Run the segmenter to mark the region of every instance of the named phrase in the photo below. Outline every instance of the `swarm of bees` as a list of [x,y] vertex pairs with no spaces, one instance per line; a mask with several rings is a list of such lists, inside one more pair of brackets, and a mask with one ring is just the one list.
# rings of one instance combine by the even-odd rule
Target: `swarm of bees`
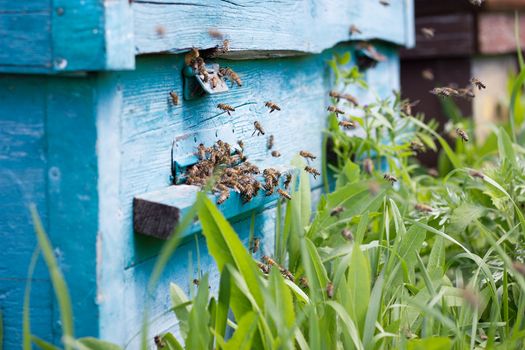
[[279,269],[280,273],[286,278],[293,282],[295,281],[295,278],[293,274],[288,270],[279,264],[271,258],[265,255],[261,258],[263,262],[258,262],[257,264],[262,271],[266,274],[270,273],[270,268],[274,267]]

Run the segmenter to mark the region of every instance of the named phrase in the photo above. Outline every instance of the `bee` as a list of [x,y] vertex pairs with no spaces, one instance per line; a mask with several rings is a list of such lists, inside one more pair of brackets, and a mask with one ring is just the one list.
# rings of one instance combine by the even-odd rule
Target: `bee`
[[390,4],[390,0],[379,0],[379,3],[384,6],[389,6]]
[[198,67],[198,71],[201,77],[201,78],[204,82],[208,82],[209,80],[209,74],[204,64],[203,64]]
[[192,283],[196,286],[199,286],[200,282],[200,280],[198,279],[193,279]]
[[215,89],[219,83],[219,78],[217,76],[213,76],[210,80],[210,85],[212,89]]
[[264,274],[269,274],[270,270],[269,266],[263,263],[259,262],[257,262],[257,265],[261,270]]
[[456,132],[457,136],[461,138],[464,142],[468,142],[469,140],[469,138],[466,132],[463,130],[459,128],[456,128]]
[[385,180],[390,182],[392,184],[398,181],[398,179],[392,175],[387,173],[388,174],[384,174],[384,178]]
[[299,286],[302,288],[309,288],[309,286],[308,279],[304,276],[299,279]]
[[209,28],[208,31],[209,36],[215,39],[223,40],[223,34],[218,29],[214,28]]
[[352,121],[348,121],[344,120],[346,121],[339,121],[338,125],[345,129],[354,129],[356,127],[354,122]]
[[473,177],[473,178],[477,178],[484,179],[484,175],[480,172],[479,171],[471,170],[470,172],[469,170],[469,175]]
[[206,158],[206,155],[207,149],[201,142],[197,148],[197,153],[199,160],[202,160]]
[[280,152],[279,152],[275,150],[271,152],[272,157],[279,157],[281,156]]
[[311,160],[315,160],[316,158],[316,156],[311,153],[307,151],[301,150],[299,153],[299,155],[307,160],[307,161]]
[[327,287],[326,285],[326,289],[327,297],[331,299],[332,299],[334,295],[334,287],[332,283],[333,282],[328,282]]
[[281,197],[282,197],[288,200],[291,200],[292,198],[289,193],[288,193],[285,191],[281,189],[278,189],[277,191]]
[[231,116],[231,112],[235,111],[235,108],[227,104],[219,103],[217,106],[217,108],[222,110],[226,112]]
[[292,273],[288,270],[284,268],[280,268],[280,271],[283,276],[293,282],[295,281],[295,278]]
[[154,337],[154,342],[158,350],[163,349],[166,347],[166,343],[164,341],[161,336],[157,335],[155,336]]
[[199,50],[195,48],[192,48],[185,56],[185,64],[188,65],[192,65],[196,59],[200,56]]
[[411,102],[408,100],[407,100],[403,102],[401,106],[401,111],[406,114],[408,115],[412,115],[412,108],[419,104],[420,101],[418,100]]
[[279,266],[273,259],[265,255],[262,258],[262,259],[267,265],[272,266]]
[[288,188],[292,179],[292,175],[289,173],[285,175],[284,185],[285,189],[289,189]]
[[456,89],[449,87],[435,87],[434,89],[430,90],[430,93],[435,95],[444,97],[457,96],[459,95],[458,91]]
[[349,32],[350,35],[358,34],[362,34],[362,32],[356,25],[352,24],[350,27]]
[[462,296],[465,301],[472,309],[477,310],[481,307],[481,300],[479,296],[475,291],[468,287],[462,290]]
[[158,25],[157,27],[156,25],[155,31],[158,37],[163,38],[165,36],[166,32],[166,28],[164,26],[160,25]]
[[376,181],[370,181],[368,184],[368,189],[370,193],[370,194],[374,196],[378,194],[380,190],[380,186],[378,182]]
[[428,213],[433,211],[433,208],[425,204],[419,203],[418,202],[415,206],[415,209],[421,212]]
[[475,98],[475,96],[474,91],[470,88],[466,87],[468,88],[463,88],[457,89],[457,96],[462,97],[468,100]]
[[332,90],[331,92],[330,90],[329,96],[336,99],[337,103],[338,102],[342,99],[343,99],[349,102],[355,106],[358,106],[359,104],[356,98],[353,96],[349,94],[342,94],[336,91]]
[[260,240],[259,238],[255,238],[252,243],[251,248],[250,246],[250,251],[254,254],[258,252],[260,245]]
[[273,102],[269,101],[267,101],[266,103],[265,101],[265,106],[269,108],[271,113],[276,110],[279,111],[281,111],[281,109],[278,105]]
[[484,0],[470,0],[470,3],[476,6],[481,6]]
[[261,124],[257,121],[255,121],[254,124],[254,133],[253,131],[252,136],[257,133],[257,136],[264,135],[265,135],[264,129],[263,129]]
[[173,91],[172,90],[169,94],[171,98],[173,104],[176,106],[179,104],[179,97],[177,93]]
[[437,177],[439,176],[439,172],[434,168],[429,168],[427,171],[428,175],[432,177]]
[[230,193],[227,189],[226,191],[222,191],[220,195],[217,200],[217,204],[220,205],[224,203],[229,197],[230,195]]
[[434,37],[435,33],[435,29],[433,28],[427,27],[423,27],[422,29],[421,27],[421,32],[425,38],[430,39]]
[[475,77],[472,77],[470,81],[471,84],[476,87],[480,90],[487,88],[485,87],[487,86],[480,81],[480,80]]
[[236,83],[239,87],[242,86],[242,81],[237,73],[235,73],[232,69],[228,67],[224,67],[219,69],[219,75],[222,76],[223,76],[231,81],[233,86],[233,83]]
[[434,74],[432,70],[427,68],[428,69],[424,69],[421,73],[422,77],[427,80],[432,81],[434,80]]
[[410,146],[409,146],[412,151],[416,153],[424,152],[425,151],[425,147],[422,143],[417,140],[414,140],[410,142]]
[[329,106],[327,109],[329,112],[334,113],[338,116],[341,114],[344,115],[345,113],[345,112],[341,110],[334,106]]
[[314,179],[316,179],[318,175],[319,176],[321,175],[319,171],[316,169],[312,167],[306,166],[304,169],[304,170],[313,175]]
[[224,39],[223,41],[222,52],[225,53],[229,51],[230,49],[230,43],[228,39]]
[[242,140],[238,140],[237,143],[242,151],[244,151],[244,142]]
[[269,135],[267,143],[267,149],[270,150],[273,148],[274,144],[274,137],[273,135]]
[[346,240],[351,241],[354,239],[352,231],[348,228],[344,228],[341,232],[342,237]]
[[524,277],[525,277],[525,265],[523,263],[516,261],[512,263],[512,267],[519,273]]
[[363,168],[365,172],[369,175],[370,175],[373,173],[374,169],[374,165],[373,161],[369,158],[365,158],[363,161]]
[[330,212],[330,216],[340,216],[338,215],[344,211],[344,207],[337,207],[333,208]]

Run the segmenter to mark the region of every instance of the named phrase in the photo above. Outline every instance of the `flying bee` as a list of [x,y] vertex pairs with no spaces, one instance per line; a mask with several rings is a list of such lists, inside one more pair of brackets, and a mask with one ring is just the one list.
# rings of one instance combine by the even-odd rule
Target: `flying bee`
[[470,83],[474,86],[481,90],[486,88],[486,85],[481,82],[480,80],[475,77],[473,77],[470,79]]
[[328,111],[332,113],[335,113],[338,117],[340,114],[343,115],[346,113],[340,109],[339,109],[335,106],[330,106],[327,108],[327,112]]
[[244,142],[242,140],[238,140],[237,143],[242,151],[244,151]]
[[349,32],[350,35],[358,34],[362,34],[362,32],[356,25],[352,24],[350,27]]
[[523,263],[516,261],[512,263],[512,267],[519,273],[524,277],[525,277],[525,265]]
[[427,68],[428,69],[424,69],[421,73],[422,77],[427,80],[432,81],[434,80],[434,74],[432,70]]
[[433,208],[425,204],[421,203],[417,203],[415,206],[415,209],[421,212],[428,213],[433,211]]
[[430,39],[434,37],[435,33],[435,29],[433,28],[427,27],[423,27],[422,29],[421,27],[421,32],[425,38]]
[[242,81],[237,73],[232,70],[232,69],[228,67],[224,67],[219,69],[219,75],[222,76],[223,76],[232,82],[232,86],[234,82],[235,83],[240,87],[241,85],[242,87]]
[[257,121],[255,121],[254,124],[254,133],[253,131],[252,136],[257,133],[257,136],[264,135],[265,135],[265,132],[261,124]]
[[314,179],[321,175],[319,171],[313,167],[305,166],[304,170],[313,175]]
[[477,6],[481,6],[484,0],[470,0],[470,3]]
[[269,274],[270,270],[269,266],[263,263],[259,262],[257,262],[257,265],[261,271],[265,274]]
[[185,64],[188,65],[192,65],[192,64],[196,58],[200,56],[199,50],[195,48],[192,48],[185,56]]
[[341,232],[342,237],[346,240],[351,241],[354,239],[352,231],[348,228],[344,228]]
[[374,165],[373,161],[369,158],[365,158],[363,161],[363,168],[365,172],[369,175],[370,175],[373,173],[374,169]]
[[259,238],[255,238],[252,243],[251,248],[250,246],[250,251],[254,254],[258,252],[260,245],[260,240]]
[[155,336],[154,337],[154,342],[158,350],[163,349],[166,347],[166,343],[164,341],[161,336],[157,335]]
[[358,106],[359,104],[356,98],[352,95],[348,94],[342,94],[336,91],[333,90],[329,92],[329,96],[336,99],[337,103],[338,102],[342,99],[345,100],[355,106]]
[[276,110],[279,111],[281,111],[281,108],[275,103],[271,101],[267,101],[266,103],[265,101],[265,106],[269,108],[270,110],[269,114]]
[[449,87],[435,87],[434,89],[430,90],[430,93],[435,95],[444,97],[457,96],[459,95],[458,91],[456,89]]
[[478,310],[481,306],[481,300],[479,294],[471,288],[468,287],[462,290],[462,296],[465,302],[474,310]]
[[273,148],[274,144],[274,137],[273,135],[269,135],[267,143],[267,149],[270,150]]
[[412,151],[416,153],[424,152],[425,151],[425,147],[422,143],[417,140],[414,140],[410,142],[410,146],[409,146]]
[[173,105],[177,106],[179,103],[179,97],[177,93],[173,91],[172,90],[169,94],[171,98],[171,100],[173,104]]
[[196,286],[199,286],[200,282],[200,280],[198,279],[193,279],[192,283]]
[[275,150],[271,152],[272,157],[279,157],[281,156],[280,152],[279,152]]
[[285,175],[284,185],[285,189],[289,189],[288,188],[292,179],[292,175],[289,173]]
[[210,85],[212,89],[215,89],[219,83],[219,79],[218,76],[213,76],[210,80]]
[[288,200],[291,200],[292,198],[289,193],[288,193],[285,191],[281,189],[278,189],[277,191],[281,197],[282,197]]
[[231,112],[235,111],[235,108],[227,104],[219,103],[217,106],[217,108],[222,110],[226,112],[231,116]]
[[473,170],[470,170],[469,173],[469,175],[473,177],[473,178],[477,178],[484,179],[484,175],[481,172]]
[[384,178],[385,180],[391,182],[389,183],[393,184],[398,181],[398,179],[392,175],[387,173],[388,174],[384,174]]
[[199,160],[202,160],[206,158],[206,156],[207,148],[201,142],[197,148],[197,153]]
[[354,122],[352,121],[344,120],[346,121],[339,121],[338,125],[345,129],[354,129],[356,127]]
[[209,36],[215,39],[219,39],[222,40],[223,38],[223,34],[218,29],[214,28],[209,28],[208,31]]
[[334,295],[334,287],[332,283],[333,282],[328,282],[327,287],[326,285],[326,289],[327,297],[331,299],[332,299]]
[[316,158],[316,156],[311,153],[307,151],[301,150],[299,153],[299,155],[307,160],[307,161],[311,160],[315,160]]
[[411,102],[408,99],[401,104],[401,111],[407,115],[412,115],[412,108],[419,104],[420,101],[418,100]]
[[457,136],[461,138],[464,142],[468,142],[469,140],[469,138],[466,132],[463,130],[459,128],[456,128],[456,132]]
[[468,100],[475,98],[475,95],[473,90],[471,89],[473,88],[466,87],[468,88],[463,88],[457,89],[457,95],[460,97],[462,97]]
[[342,213],[344,211],[344,207],[337,207],[333,208],[330,212],[330,216],[336,216],[338,217],[340,213]]
[[226,201],[229,198],[230,194],[230,193],[227,189],[226,191],[222,191],[220,195],[217,200],[217,204],[220,205]]
[[427,171],[428,175],[432,177],[438,177],[439,175],[439,171],[438,173],[437,169],[433,168],[429,168]]
[[390,0],[379,0],[379,3],[384,6],[389,6],[390,4]]
[[308,279],[304,276],[303,276],[299,279],[298,284],[299,282],[299,287],[304,288],[302,289],[309,288],[309,286]]

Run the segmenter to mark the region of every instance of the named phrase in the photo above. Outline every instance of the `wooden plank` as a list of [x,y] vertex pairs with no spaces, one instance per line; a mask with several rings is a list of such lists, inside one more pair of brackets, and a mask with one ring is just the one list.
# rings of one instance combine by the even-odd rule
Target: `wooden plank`
[[[478,16],[478,40],[480,53],[485,54],[499,54],[515,52],[516,50],[515,31],[514,33],[515,19],[513,13],[483,13]],[[521,47],[525,47],[525,17],[521,16],[519,20],[519,34]]]
[[494,11],[499,11],[506,10],[510,11],[517,10],[524,10],[525,8],[525,3],[521,0],[485,0],[485,2],[484,6],[487,10]]
[[[328,93],[333,84],[325,63],[335,52],[342,53],[353,50],[352,45],[343,45],[322,54],[260,61],[232,61],[217,60],[218,64],[231,66],[242,78],[244,86],[232,88],[227,92],[173,105],[168,94],[172,90],[182,96],[181,70],[183,66],[183,56],[144,56],[137,59],[136,71],[100,75],[97,113],[99,160],[99,193],[105,193],[100,197],[99,232],[100,249],[99,298],[100,304],[101,336],[125,345],[137,330],[143,315],[145,286],[162,241],[133,233],[133,198],[143,193],[165,189],[170,185],[170,154],[172,141],[177,135],[206,128],[218,127],[230,123],[234,125],[236,135],[245,141],[246,155],[260,167],[287,165],[302,148],[320,156],[322,133],[327,115]],[[154,316],[169,303],[165,290],[171,280],[187,286],[188,252],[194,255],[193,262],[197,261],[193,243],[189,243],[179,249],[163,275],[152,302]],[[365,73],[366,80],[380,96],[390,95],[392,90],[399,88],[399,64],[395,49],[388,45],[378,45],[379,50],[389,59]],[[269,209],[256,218],[255,230],[268,244],[264,251],[271,252],[272,235],[275,219],[275,209]],[[266,148],[266,137],[251,136],[254,120],[259,120],[268,133],[275,135],[275,149],[281,152],[281,158],[272,158]],[[212,271],[212,285],[217,283],[214,267],[200,238],[201,271]],[[246,241],[250,219],[235,223],[241,238]],[[217,109],[216,104],[223,102],[238,107],[231,117]],[[349,92],[355,94],[365,103],[375,95],[353,87]],[[269,99],[281,105],[282,111],[269,114],[264,104]],[[311,164],[320,169],[320,158]],[[320,180],[312,180],[315,188],[321,185]],[[164,324],[167,329],[172,326],[172,320]],[[160,324],[151,331],[162,330]]]
[[[473,14],[453,14],[449,15],[441,15],[421,17],[416,18],[416,44],[414,48],[410,49],[401,50],[401,57],[404,59],[411,59],[427,57],[453,57],[468,56],[476,53],[476,38],[475,19]],[[422,28],[433,28],[436,34],[432,37],[427,37],[421,32]]]
[[464,13],[469,13],[474,12],[480,10],[480,7],[472,5],[468,0],[441,0],[437,1],[421,0],[415,0],[415,9],[416,17],[441,14]]
[[[342,41],[357,40],[379,39],[401,45],[410,45],[412,27],[407,27],[407,16],[411,15],[412,0],[400,1],[393,1],[390,6],[383,6],[377,1],[319,0],[315,1],[301,0],[282,0],[271,2],[263,0],[240,0],[232,1],[210,0],[188,0],[175,2],[167,0],[136,0],[133,5],[135,28],[135,41],[138,54],[164,52],[180,52],[192,47],[211,48],[221,44],[221,40],[210,37],[208,30],[213,29],[219,30],[230,41],[231,51],[228,55],[234,58],[279,56],[306,53],[318,53]],[[363,34],[349,35],[349,27],[353,24],[360,28]]]

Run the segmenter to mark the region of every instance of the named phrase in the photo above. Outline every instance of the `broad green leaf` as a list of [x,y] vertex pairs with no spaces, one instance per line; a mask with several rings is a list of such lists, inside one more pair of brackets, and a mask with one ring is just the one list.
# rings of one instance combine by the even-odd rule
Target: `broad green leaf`
[[345,185],[354,183],[359,180],[360,170],[359,166],[351,161],[352,160],[347,160],[346,164],[341,171],[336,181],[336,188],[339,189]]
[[369,303],[371,286],[371,277],[370,266],[368,260],[360,248],[359,244],[354,244],[348,271],[347,276],[347,290],[343,291],[343,293],[348,294],[349,299],[346,308],[350,316],[358,326],[361,334],[363,334],[364,323]]
[[350,339],[352,339],[354,345],[356,349],[360,350],[364,350],[366,348],[363,345],[359,336],[359,331],[355,323],[347,312],[339,303],[332,301],[327,301],[326,304],[332,308],[333,308],[337,315],[344,323],[343,332],[348,332]]
[[87,349],[92,350],[119,350],[122,348],[121,347],[115,344],[105,341],[92,337],[83,337],[85,338],[81,338],[77,339],[77,343],[81,344],[83,346]]
[[450,219],[450,232],[456,232],[459,234],[465,231],[468,226],[483,215],[485,211],[484,207],[467,202],[462,202],[458,207],[454,209]]
[[[57,299],[60,313],[63,337],[74,337],[73,324],[73,318],[70,298],[67,286],[54,255],[53,249],[49,240],[44,231],[40,218],[34,205],[31,205],[30,209],[35,230],[40,248],[45,262],[48,268],[55,295]],[[67,350],[71,349],[70,345],[65,345],[65,349]]]
[[165,350],[183,350],[183,348],[182,346],[172,333],[170,333],[168,332],[161,337],[163,341],[166,345],[167,349]]
[[452,349],[452,343],[450,339],[446,337],[429,337],[431,338],[419,339],[412,339],[408,341],[407,346],[407,350],[448,350]]
[[225,333],[230,302],[230,289],[231,283],[230,278],[229,269],[225,269],[221,272],[220,283],[217,310],[216,316],[215,327],[216,333],[222,337],[224,337]]
[[271,294],[271,299],[267,298],[266,303],[272,305],[275,312],[272,312],[271,316],[275,323],[276,327],[280,330],[292,327],[295,321],[295,314],[292,295],[291,292],[284,282],[284,278],[278,270],[279,269],[272,269],[269,278],[269,290]]
[[320,257],[313,243],[308,238],[304,238],[302,242],[303,252],[303,262],[309,283],[312,300],[315,295],[316,300],[322,300],[328,281],[327,273]]
[[32,342],[36,345],[42,350],[61,350],[58,347],[37,337],[33,335],[31,338]]
[[210,316],[207,308],[209,293],[208,275],[206,273],[201,280],[196,297],[189,315],[189,329],[185,344],[188,350],[203,350],[208,348],[210,340],[210,334],[209,330]]
[[234,333],[232,337],[226,344],[224,350],[248,350],[252,349],[252,342],[255,332],[257,329],[257,322],[258,315],[252,311],[245,314],[240,320]]
[[189,320],[190,308],[188,305],[189,301],[186,295],[182,289],[177,285],[171,282],[170,287],[170,295],[173,308],[174,312],[179,320],[179,327],[182,338],[186,338],[189,331]]

